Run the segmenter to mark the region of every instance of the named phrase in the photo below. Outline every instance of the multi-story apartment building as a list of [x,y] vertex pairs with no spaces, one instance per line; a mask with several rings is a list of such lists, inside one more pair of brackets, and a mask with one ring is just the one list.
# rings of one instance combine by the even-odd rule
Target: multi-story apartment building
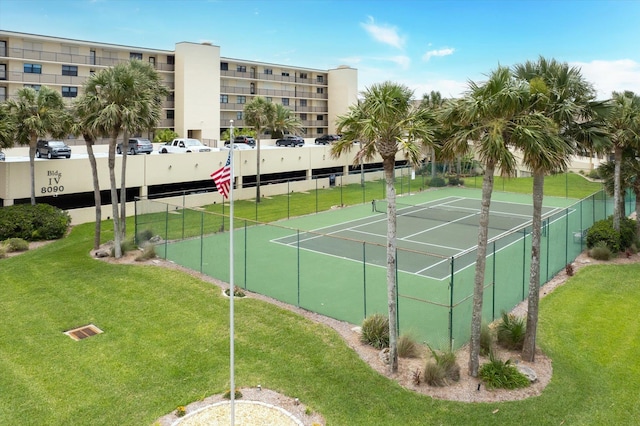
[[176,42],[174,51],[109,44],[0,30],[0,102],[15,95],[21,87],[38,88],[45,85],[59,90],[64,98],[71,100],[82,92],[82,84],[92,74],[121,62],[136,59],[151,63],[163,77],[166,85],[171,91],[163,106],[163,118],[158,127],[174,129],[180,136],[197,138],[210,145],[216,146],[222,132],[230,126],[230,120],[234,120],[234,127],[247,127],[243,115],[244,105],[258,95],[286,106],[302,121],[304,137],[313,138],[326,133],[335,133],[335,118],[347,111],[349,106],[357,101],[357,69],[342,65],[335,69],[323,70],[220,57],[220,47],[207,43]]

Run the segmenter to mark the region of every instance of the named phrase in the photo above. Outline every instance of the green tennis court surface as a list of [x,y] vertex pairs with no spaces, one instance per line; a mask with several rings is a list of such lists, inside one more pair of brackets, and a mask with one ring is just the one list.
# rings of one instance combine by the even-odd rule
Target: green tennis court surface
[[[477,235],[480,213],[480,200],[462,197],[452,196],[415,205],[397,203],[397,223],[398,271],[419,275],[435,279],[448,279],[451,273],[450,258],[469,251],[477,245]],[[361,262],[358,247],[363,241],[377,248],[366,258],[369,264],[386,267],[386,237],[387,230],[386,201],[375,201],[372,214],[363,218],[315,229],[302,235],[294,234],[272,240],[272,242],[324,255],[335,256]],[[531,224],[532,206],[525,204],[500,201],[492,203],[489,224],[489,239],[493,240],[513,233]],[[543,210],[543,217],[548,217],[560,209],[546,206]],[[470,265],[464,263],[456,265],[459,270]],[[516,239],[522,236],[515,234]]]
[[[241,219],[235,219],[233,264],[234,284],[252,292],[263,294],[286,303],[354,324],[359,324],[372,313],[387,313],[387,229],[386,202],[376,201],[275,222],[264,225]],[[398,322],[401,334],[408,333],[435,346],[464,344],[468,340],[474,281],[481,189],[445,188],[397,198],[397,254]],[[486,264],[483,317],[489,322],[527,297],[531,251],[531,195],[495,192],[492,196]],[[155,248],[159,256],[228,283],[230,279],[230,234],[211,220],[213,213],[167,205],[150,200],[136,206],[138,212],[145,212],[138,222],[164,240]],[[584,249],[583,233],[596,221],[612,213],[612,201],[601,192],[579,202],[564,198],[544,197],[541,251],[541,284],[560,271]],[[168,236],[180,236],[186,229],[200,229],[199,236],[169,240]]]

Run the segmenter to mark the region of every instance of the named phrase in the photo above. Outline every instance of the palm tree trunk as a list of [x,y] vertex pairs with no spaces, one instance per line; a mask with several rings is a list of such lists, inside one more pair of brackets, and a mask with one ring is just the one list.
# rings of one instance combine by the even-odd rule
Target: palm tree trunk
[[36,205],[35,194],[35,156],[37,140],[37,135],[32,135],[29,146],[30,173],[31,187],[31,205]]
[[544,182],[544,173],[538,171],[534,171],[533,184],[533,204],[532,227],[532,242],[530,274],[526,331],[524,341],[522,356],[525,361],[534,362],[536,341],[539,303],[540,269],[541,222]]
[[621,215],[624,213],[620,211],[621,187],[621,172],[622,152],[622,148],[616,145],[614,153],[614,201],[613,222],[613,226],[616,231],[620,232],[620,225]]
[[85,142],[92,172],[92,178],[94,190],[94,194],[95,212],[96,216],[95,221],[94,249],[98,249],[100,247],[101,235],[101,200],[99,182],[98,178],[97,165],[93,149],[94,140],[87,135],[84,135]]
[[259,203],[261,199],[260,190],[260,166],[261,158],[260,151],[261,143],[260,139],[257,134],[256,137],[256,151],[257,155],[256,170],[256,203]]
[[398,336],[397,313],[397,288],[396,275],[397,233],[396,196],[394,182],[394,157],[389,158],[385,158],[383,162],[386,184],[387,212],[387,274],[388,298],[389,332],[389,367],[391,373],[397,373],[398,369],[398,363],[397,344]]
[[119,259],[122,255],[121,246],[121,237],[120,222],[118,216],[118,195],[115,174],[115,153],[117,142],[117,135],[115,135],[109,143],[108,160],[111,194],[111,200],[114,229],[114,245],[115,257]]
[[436,177],[436,154],[435,149],[433,146],[431,149],[432,153],[431,158],[431,177],[432,179]]
[[120,207],[121,229],[123,241],[126,236],[126,199],[127,201],[126,192],[126,168],[128,149],[129,149],[128,142],[128,138],[129,134],[126,130],[123,133],[122,157],[121,172],[121,180],[120,203]]
[[484,282],[486,259],[490,205],[493,187],[495,164],[489,160],[486,166],[483,179],[481,209],[480,213],[478,239],[474,287],[471,331],[469,369],[469,374],[473,377],[477,377],[479,369],[480,335],[481,331]]

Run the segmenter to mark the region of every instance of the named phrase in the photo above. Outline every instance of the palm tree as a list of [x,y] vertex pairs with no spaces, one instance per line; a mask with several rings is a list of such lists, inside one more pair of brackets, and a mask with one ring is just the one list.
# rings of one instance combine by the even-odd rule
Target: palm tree
[[101,241],[101,205],[102,203],[99,184],[97,164],[93,148],[96,138],[93,132],[93,125],[101,103],[95,94],[91,95],[85,89],[80,97],[75,100],[73,115],[75,119],[73,134],[82,134],[85,143],[92,172],[92,179],[94,190],[95,216],[94,243],[94,249],[99,249]]
[[14,142],[15,132],[16,128],[16,124],[13,118],[14,118],[10,113],[7,103],[0,103],[0,150],[3,148],[9,148],[13,146]]
[[66,111],[66,106],[60,93],[46,86],[42,86],[38,92],[31,88],[23,88],[18,90],[17,99],[6,100],[12,120],[15,124],[16,138],[17,142],[22,145],[29,145],[31,192],[31,204],[35,206],[35,161],[36,145],[39,138],[50,136],[54,138],[61,138],[65,136],[70,125],[70,118]]
[[[517,77],[529,82],[531,96],[530,100],[532,113],[542,114],[550,120],[547,135],[525,146],[520,147],[524,155],[524,162],[533,172],[533,191],[532,244],[527,318],[527,327],[523,349],[523,358],[530,362],[534,362],[537,328],[540,279],[540,263],[541,221],[544,186],[544,178],[546,174],[564,170],[572,154],[583,146],[583,141],[595,141],[594,137],[585,137],[589,132],[585,131],[591,123],[589,104],[596,95],[591,85],[583,78],[579,69],[557,61],[540,57],[536,62],[529,61],[515,66],[514,71]],[[582,136],[573,135],[573,130],[581,128]]]
[[[87,104],[88,110],[84,112],[91,118],[89,132],[93,135],[101,135],[110,137],[108,156],[112,209],[114,228],[115,258],[121,257],[121,242],[125,235],[126,210],[122,208],[122,214],[118,210],[118,194],[115,175],[115,154],[118,137],[123,132],[125,146],[129,134],[154,127],[160,117],[162,96],[166,96],[168,90],[160,83],[160,79],[155,70],[148,64],[134,60],[129,62],[119,64],[114,67],[105,69],[92,76],[85,82],[84,91],[89,100]],[[126,204],[126,148],[123,152],[120,203]]]
[[261,158],[260,154],[261,142],[260,136],[265,129],[274,122],[276,111],[275,105],[262,97],[258,96],[244,106],[244,117],[247,124],[254,127],[256,134],[256,147],[257,151],[256,170],[256,202],[261,202],[260,189],[260,166]]
[[540,114],[530,114],[527,110],[530,92],[527,84],[514,78],[509,69],[505,67],[499,67],[489,75],[488,80],[481,84],[470,82],[469,89],[463,98],[446,102],[440,114],[446,136],[443,149],[446,156],[465,155],[473,149],[484,168],[475,273],[470,347],[469,374],[477,378],[479,368],[480,330],[482,322],[482,308],[490,207],[494,174],[498,169],[503,176],[511,176],[515,172],[516,163],[512,148],[531,144],[537,139],[543,137],[548,121]]
[[613,222],[614,230],[620,231],[620,219],[624,214],[624,209],[620,208],[622,196],[622,183],[621,170],[623,159],[623,151],[628,147],[637,146],[640,139],[640,97],[631,91],[617,92],[613,91],[611,100],[612,108],[611,115],[607,121],[608,128],[614,149],[614,201]]
[[429,127],[432,118],[428,110],[413,107],[411,100],[414,93],[405,86],[389,82],[384,82],[370,87],[362,93],[364,100],[356,105],[351,106],[347,114],[337,118],[337,131],[344,136],[332,145],[331,154],[336,157],[354,148],[353,142],[357,140],[362,142],[353,163],[359,165],[361,157],[368,160],[377,155],[382,156],[386,185],[387,213],[387,271],[390,361],[390,370],[393,374],[398,370],[397,338],[398,334],[396,296],[397,292],[396,275],[396,199],[394,183],[395,175],[395,159],[398,152],[403,152],[411,164],[418,164],[421,159],[422,145],[431,143],[433,135]]
[[272,117],[272,120],[268,127],[272,132],[272,138],[277,139],[281,137],[286,133],[297,133],[301,131],[302,127],[300,119],[296,116],[292,115],[292,111],[281,104],[275,104],[275,111]]
[[[425,108],[430,109],[437,113],[438,110],[443,106],[445,101],[439,91],[432,91],[428,94],[424,94],[421,103],[421,107]],[[434,178],[436,177],[436,150],[437,146],[435,144],[430,148],[431,154],[431,177]],[[440,142],[443,138],[443,136],[438,134],[436,131],[436,141]]]

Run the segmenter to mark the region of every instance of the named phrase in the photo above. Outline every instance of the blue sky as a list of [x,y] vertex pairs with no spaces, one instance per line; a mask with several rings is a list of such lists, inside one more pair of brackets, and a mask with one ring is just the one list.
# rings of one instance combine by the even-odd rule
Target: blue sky
[[640,94],[640,0],[473,1],[469,0],[435,1],[421,0],[347,0],[335,1],[313,0],[173,0],[0,0],[0,29],[149,48],[173,50],[176,42],[210,42],[221,47],[221,56],[226,57],[328,70],[345,64],[358,69],[359,90],[388,79],[412,88],[417,98],[432,90],[439,90],[445,97],[463,94],[469,80],[482,81],[488,73],[499,65],[512,65],[542,56],[559,60],[580,67],[584,76],[593,83],[602,99],[609,97],[612,90],[632,90]]

